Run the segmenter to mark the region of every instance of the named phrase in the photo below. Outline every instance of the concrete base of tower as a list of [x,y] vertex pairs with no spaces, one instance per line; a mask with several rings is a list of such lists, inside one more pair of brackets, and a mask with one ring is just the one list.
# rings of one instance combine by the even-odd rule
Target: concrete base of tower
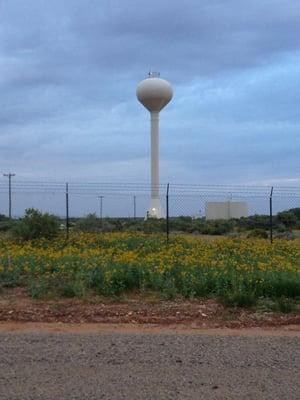
[[151,198],[149,211],[148,209],[145,219],[152,218],[165,218],[164,212],[160,204],[160,199],[158,198]]

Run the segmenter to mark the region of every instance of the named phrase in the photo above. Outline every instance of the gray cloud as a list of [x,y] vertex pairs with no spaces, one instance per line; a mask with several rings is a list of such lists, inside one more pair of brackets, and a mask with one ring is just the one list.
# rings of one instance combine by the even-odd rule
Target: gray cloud
[[162,115],[161,129],[162,179],[187,181],[254,180],[256,175],[265,175],[263,179],[293,176],[300,173],[296,159],[300,148],[298,106],[299,102],[300,60],[300,5],[293,0],[282,1],[278,0],[252,1],[242,5],[240,0],[216,1],[138,1],[54,0],[50,2],[40,0],[28,1],[7,0],[0,3],[0,141],[2,168],[23,171],[25,175],[92,175],[96,178],[106,176],[113,180],[146,180],[148,176],[148,116],[135,99],[135,86],[150,68],[158,69],[174,84],[175,98]]

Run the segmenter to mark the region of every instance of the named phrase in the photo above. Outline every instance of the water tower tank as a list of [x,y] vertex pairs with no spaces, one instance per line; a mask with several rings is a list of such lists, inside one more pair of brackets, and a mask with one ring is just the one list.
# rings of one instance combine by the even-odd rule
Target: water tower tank
[[165,80],[155,76],[148,76],[150,77],[140,82],[137,87],[137,97],[140,102],[151,112],[158,112],[162,110],[171,100],[173,95],[173,91],[171,86],[169,82]]

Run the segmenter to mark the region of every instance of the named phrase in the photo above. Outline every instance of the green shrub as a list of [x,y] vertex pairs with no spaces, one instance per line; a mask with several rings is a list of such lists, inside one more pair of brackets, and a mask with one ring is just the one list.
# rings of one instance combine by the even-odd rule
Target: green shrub
[[285,297],[281,297],[277,299],[276,299],[272,307],[271,307],[273,311],[280,312],[285,314],[293,312],[295,310],[295,306],[294,301]]
[[166,229],[166,221],[163,219],[158,219],[150,218],[143,222],[143,229],[144,233],[157,233],[164,232]]
[[249,238],[253,238],[268,239],[268,233],[267,231],[263,229],[257,228],[250,232],[247,236]]
[[186,232],[190,230],[191,228],[192,223],[192,219],[191,217],[179,216],[181,217],[171,218],[170,221],[170,229],[176,231]]
[[89,214],[84,218],[78,220],[75,226],[75,229],[79,231],[86,232],[112,232],[117,230],[118,231],[122,230],[122,225],[121,221],[115,220],[101,219],[97,217],[95,213],[90,213],[92,214]]
[[53,215],[47,213],[43,213],[35,209],[31,208],[30,209],[26,209],[24,218],[21,219],[15,223],[12,229],[12,233],[17,239],[26,240],[32,240],[40,238],[51,239],[58,235],[60,226],[58,218]]
[[278,212],[277,217],[278,221],[285,225],[287,227],[291,227],[295,226],[297,222],[297,218],[295,214],[293,212],[289,211],[284,211],[279,213]]
[[75,298],[73,297],[82,298],[85,296],[86,292],[86,288],[85,283],[81,280],[74,280],[66,281],[62,280],[57,286],[56,290],[57,294],[63,297],[70,298]]
[[233,221],[221,220],[217,220],[213,221],[205,221],[205,222],[200,229],[201,233],[205,234],[216,235],[222,235],[230,232],[233,228]]
[[[256,215],[258,214],[247,217],[243,217],[237,220],[237,225],[240,229],[245,230],[264,229],[268,229],[270,225],[270,217],[267,215]],[[276,220],[274,217],[273,224],[275,228],[276,225]]]
[[10,219],[3,214],[0,214],[0,222],[9,220]]
[[28,285],[27,290],[28,295],[32,297],[34,299],[40,299],[44,297],[48,294],[50,289],[47,281],[43,279],[39,279],[41,280],[33,280],[29,281]]
[[0,220],[0,232],[6,232],[10,230],[13,226],[14,222],[8,219],[6,220]]
[[79,220],[78,221],[75,226],[75,229],[84,232],[97,232],[101,231],[102,227],[101,220],[97,217],[95,213],[91,213],[86,216],[86,217]]
[[282,296],[291,298],[295,298],[299,296],[300,296],[300,280],[291,279],[290,277],[284,277],[284,278],[273,280],[274,281],[271,280],[268,282],[270,286],[268,289],[269,289],[269,293],[265,293],[270,296],[274,295],[277,297],[282,297]]
[[285,231],[283,232],[279,232],[274,235],[275,238],[278,239],[294,240],[296,237],[294,233],[290,231]]
[[227,307],[240,307],[249,308],[255,305],[257,301],[257,297],[252,293],[243,292],[237,291],[239,292],[235,292],[231,293],[229,292],[222,294],[219,298],[219,302],[223,305]]
[[260,297],[258,300],[257,304],[257,308],[258,312],[264,312],[262,313],[273,311],[271,312],[287,314],[288,313],[292,313],[299,314],[300,309],[299,306],[300,305],[299,301],[300,299],[293,299],[283,296],[277,298],[273,297]]
[[178,294],[175,284],[174,280],[172,279],[167,279],[163,284],[163,285],[161,293],[161,298],[164,300],[174,300]]

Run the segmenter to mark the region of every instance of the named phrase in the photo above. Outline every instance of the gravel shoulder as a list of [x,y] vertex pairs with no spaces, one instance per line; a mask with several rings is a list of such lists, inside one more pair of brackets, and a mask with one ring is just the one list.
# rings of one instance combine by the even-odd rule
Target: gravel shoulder
[[195,399],[298,400],[300,391],[300,314],[283,315],[253,310],[242,310],[228,311],[212,300],[160,302],[156,299],[132,296],[125,302],[116,302],[101,298],[92,303],[74,299],[35,301],[29,298],[21,288],[5,291],[0,298],[0,400],[85,400],[102,399],[109,400],[170,399],[174,400]]
[[0,400],[56,399],[71,400],[111,399],[115,400],[124,399],[136,400],[141,399],[248,399],[281,399],[298,400],[300,389],[300,346],[299,331],[288,330],[282,335],[273,335],[263,330],[242,335],[240,331],[233,333],[228,331],[183,331],[149,326],[138,330],[131,326],[98,326],[98,330],[91,331],[91,326],[86,326],[79,332],[69,330],[69,326],[55,328],[63,331],[57,332],[37,326],[31,326],[31,331],[4,329],[6,324],[0,324]]

